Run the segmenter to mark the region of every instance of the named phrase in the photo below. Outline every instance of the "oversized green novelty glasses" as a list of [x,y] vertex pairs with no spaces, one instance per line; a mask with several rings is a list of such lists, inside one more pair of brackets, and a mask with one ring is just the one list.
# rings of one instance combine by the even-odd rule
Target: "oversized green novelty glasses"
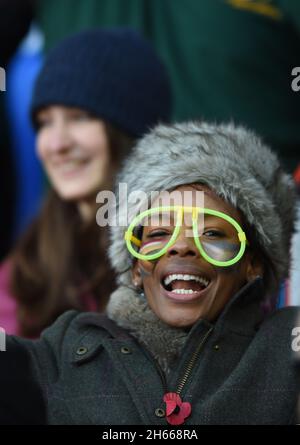
[[197,207],[171,206],[164,206],[162,207],[152,208],[141,213],[133,219],[125,234],[126,245],[130,253],[136,258],[143,260],[154,260],[164,255],[175,242],[179,235],[182,227],[194,238],[194,242],[204,259],[215,266],[223,267],[230,266],[239,261],[244,254],[247,242],[246,235],[236,220],[224,213],[212,209]]

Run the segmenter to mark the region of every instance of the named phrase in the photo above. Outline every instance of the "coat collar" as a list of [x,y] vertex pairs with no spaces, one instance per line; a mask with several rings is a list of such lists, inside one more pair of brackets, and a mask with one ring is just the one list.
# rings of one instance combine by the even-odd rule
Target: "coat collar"
[[263,320],[264,316],[262,305],[262,299],[264,294],[263,281],[261,277],[257,277],[252,281],[243,286],[227,304],[218,318],[216,323],[216,327],[219,331],[223,331],[226,329],[244,335],[253,335]]
[[[95,340],[94,329],[87,332],[86,328],[98,327],[104,330],[106,336],[124,340],[132,339],[134,337],[150,351],[165,372],[169,371],[180,354],[185,343],[193,338],[198,338],[202,331],[211,328],[212,324],[204,320],[199,320],[189,331],[168,326],[159,319],[148,306],[147,301],[131,288],[123,286],[117,289],[111,296],[107,309],[107,315],[90,313],[81,315],[78,320],[78,327],[84,327],[85,336],[79,338],[73,349],[73,362],[82,363],[96,354],[99,348],[99,339]],[[257,326],[261,323],[263,316],[260,303],[263,295],[262,278],[257,278],[242,288],[228,303],[214,325],[214,331],[217,336],[224,335],[227,330],[238,334],[250,336],[254,335]],[[81,347],[88,349],[84,355],[77,354]]]

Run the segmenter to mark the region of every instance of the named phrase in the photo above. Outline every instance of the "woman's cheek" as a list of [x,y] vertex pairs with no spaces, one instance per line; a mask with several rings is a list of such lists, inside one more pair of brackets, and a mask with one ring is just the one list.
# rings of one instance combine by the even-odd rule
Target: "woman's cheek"
[[142,279],[149,277],[152,275],[153,268],[154,268],[153,264],[149,261],[141,261],[139,262],[139,266],[140,274]]
[[46,147],[46,138],[43,132],[40,131],[37,136],[36,141],[36,154],[38,158],[39,158],[41,162],[45,162],[46,160],[46,152],[47,154]]

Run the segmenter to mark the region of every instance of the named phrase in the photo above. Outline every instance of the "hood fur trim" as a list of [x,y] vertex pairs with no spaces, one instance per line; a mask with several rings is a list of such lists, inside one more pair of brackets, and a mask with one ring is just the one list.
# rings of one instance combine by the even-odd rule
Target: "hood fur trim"
[[163,370],[168,373],[173,364],[177,359],[188,336],[188,332],[183,329],[175,328],[168,326],[159,319],[150,308],[147,303],[146,298],[141,297],[138,293],[129,287],[121,286],[112,294],[106,311],[109,318],[113,320],[120,326],[128,330],[140,343],[144,344],[147,350],[151,352],[153,356],[158,362]]
[[[129,193],[135,190],[142,190],[149,196],[151,191],[171,190],[183,184],[204,183],[223,199],[242,211],[249,225],[253,227],[258,241],[273,263],[279,280],[287,276],[290,262],[290,244],[295,218],[295,192],[292,178],[281,169],[277,156],[252,132],[232,124],[220,125],[190,122],[169,126],[158,126],[142,139],[137,145],[118,178],[118,182],[127,183]],[[125,227],[111,227],[111,242],[109,254],[111,263],[118,274],[120,283],[130,285],[131,281],[130,269],[132,265],[132,259],[126,247],[124,240]],[[144,203],[133,204],[128,202],[128,213],[135,216]],[[116,210],[122,214],[122,206]]]

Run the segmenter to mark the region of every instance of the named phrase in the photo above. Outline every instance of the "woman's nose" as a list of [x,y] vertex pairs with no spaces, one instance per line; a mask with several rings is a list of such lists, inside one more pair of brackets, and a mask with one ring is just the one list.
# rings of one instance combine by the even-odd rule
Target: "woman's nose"
[[185,233],[184,229],[181,234],[178,237],[173,245],[168,248],[167,252],[167,256],[176,256],[176,255],[181,257],[188,256],[197,257],[201,256],[195,244],[193,236],[190,234],[185,234]]
[[58,152],[67,151],[72,145],[72,140],[68,129],[66,125],[62,123],[61,123],[54,125],[51,129],[48,134],[48,149],[52,151],[53,152]]

